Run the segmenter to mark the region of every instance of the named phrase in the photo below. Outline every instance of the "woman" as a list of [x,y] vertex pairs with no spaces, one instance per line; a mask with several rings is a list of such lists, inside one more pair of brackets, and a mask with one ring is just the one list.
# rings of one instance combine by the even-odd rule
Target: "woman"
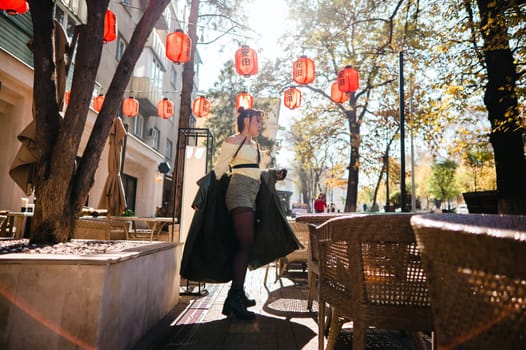
[[314,205],[315,213],[321,213],[325,212],[327,206],[325,194],[321,193],[317,196],[319,197],[314,201]]
[[[229,316],[233,315],[242,320],[251,320],[255,318],[255,314],[246,308],[255,305],[255,300],[248,298],[244,291],[244,285],[249,259],[250,250],[254,242],[256,198],[259,190],[261,173],[259,168],[260,154],[258,145],[254,138],[258,136],[262,125],[263,111],[251,109],[245,109],[241,107],[238,111],[237,123],[238,133],[227,138],[222,146],[214,168],[218,181],[230,166],[232,170],[232,176],[225,196],[226,206],[232,218],[237,244],[233,262],[233,275],[231,288],[225,301],[222,312],[225,315]],[[278,176],[283,179],[284,174]]]

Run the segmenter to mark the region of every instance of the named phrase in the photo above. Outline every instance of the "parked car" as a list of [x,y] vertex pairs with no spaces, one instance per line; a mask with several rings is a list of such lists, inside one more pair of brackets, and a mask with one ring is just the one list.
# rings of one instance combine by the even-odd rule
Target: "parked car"
[[458,214],[469,214],[469,210],[468,209],[467,204],[460,204],[456,207],[455,212]]
[[298,215],[307,214],[308,212],[308,205],[304,203],[292,203],[291,208],[291,217],[294,218]]

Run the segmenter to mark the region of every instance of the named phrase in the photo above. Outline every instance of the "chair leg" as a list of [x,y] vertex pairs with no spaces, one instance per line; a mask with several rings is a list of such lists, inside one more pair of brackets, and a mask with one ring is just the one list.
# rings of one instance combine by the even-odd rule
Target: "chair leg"
[[266,267],[264,277],[264,286],[266,286],[268,274],[270,263],[266,265]]
[[[342,327],[344,322],[345,322],[343,318],[338,316],[336,312],[336,310],[332,310],[333,312],[330,322],[329,336],[328,337],[326,350],[333,350],[335,347]],[[353,344],[353,349],[355,349],[354,345],[354,341]],[[354,333],[353,335],[353,340],[354,338]]]
[[319,300],[318,321],[318,349],[320,350],[324,350],[324,341],[325,311],[325,301],[321,300]]
[[333,307],[329,307],[329,308],[326,314],[327,314],[325,322],[324,334],[328,335],[332,321],[333,313]]
[[275,279],[274,283],[276,283],[278,281],[279,277],[280,262],[278,258],[277,261],[276,259],[274,263],[275,265],[275,271],[274,269],[275,275]]
[[308,283],[309,289],[308,293],[307,308],[308,310],[312,310],[312,306],[313,302],[315,285],[315,277],[313,272],[309,269],[308,272]]
[[288,264],[287,260],[283,259],[279,259],[282,261],[280,261],[279,278],[281,278],[285,272],[287,268]]
[[409,334],[412,341],[418,350],[426,350],[426,347],[422,338],[422,336],[421,332],[410,332]]
[[366,336],[366,327],[360,326],[362,325],[357,325],[356,322],[353,322],[352,339],[353,339],[352,344],[352,349],[355,350],[365,350],[365,348],[366,342],[365,344]]

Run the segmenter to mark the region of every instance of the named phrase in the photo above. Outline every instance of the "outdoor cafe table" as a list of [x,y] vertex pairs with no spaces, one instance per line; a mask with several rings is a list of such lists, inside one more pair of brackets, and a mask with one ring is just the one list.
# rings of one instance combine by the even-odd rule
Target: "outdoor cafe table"
[[346,216],[358,215],[361,213],[354,213],[346,212],[334,213],[315,213],[300,215],[297,216],[295,220],[297,222],[309,224],[313,224],[318,226],[331,219],[339,217]]
[[[150,235],[150,241],[152,241],[155,235],[159,240],[160,234],[165,226],[171,224],[174,220],[172,217],[144,217],[114,216],[109,217],[113,220],[132,221],[132,232],[137,233],[140,229],[137,228],[137,223],[143,223],[147,225]],[[178,223],[176,218],[174,223]]]
[[26,235],[26,230],[29,235],[30,224],[31,219],[33,216],[33,212],[9,212],[6,214],[7,218],[11,224],[13,226],[17,228],[14,234],[14,238],[17,239],[24,238]]

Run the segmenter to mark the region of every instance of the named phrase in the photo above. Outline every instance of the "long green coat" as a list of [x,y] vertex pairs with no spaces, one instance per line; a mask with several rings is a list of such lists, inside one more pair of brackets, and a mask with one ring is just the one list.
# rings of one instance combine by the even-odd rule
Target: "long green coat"
[[[181,276],[190,280],[216,283],[229,282],[232,278],[232,266],[236,243],[231,217],[225,205],[225,194],[230,178],[225,174],[220,180],[216,180],[215,173],[211,171],[197,182],[200,188],[191,206],[200,208],[194,214],[185,245],[183,255],[181,267]],[[248,266],[253,269],[263,266],[300,248],[301,244],[297,240],[281,208],[275,188],[276,176],[277,171],[273,170],[263,171],[261,177],[261,184],[256,201],[256,217],[255,240]]]

